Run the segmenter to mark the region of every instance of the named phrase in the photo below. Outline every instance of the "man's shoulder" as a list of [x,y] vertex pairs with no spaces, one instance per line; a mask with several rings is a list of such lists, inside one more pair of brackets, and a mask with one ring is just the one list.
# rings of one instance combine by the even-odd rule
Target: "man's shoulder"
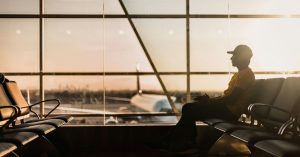
[[252,69],[248,67],[244,69],[240,71],[238,72],[240,73],[253,73]]
[[237,86],[242,88],[243,89],[247,89],[254,85],[255,83],[255,76],[251,69],[249,68],[246,69],[242,71],[241,72],[239,75],[238,79],[236,83]]

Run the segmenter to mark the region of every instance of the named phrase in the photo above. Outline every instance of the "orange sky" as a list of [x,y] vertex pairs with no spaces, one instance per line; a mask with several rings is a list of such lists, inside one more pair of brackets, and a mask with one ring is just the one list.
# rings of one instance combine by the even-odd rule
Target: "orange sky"
[[[293,0],[286,2],[275,0],[270,1],[246,0],[242,2],[235,0],[224,1],[216,0],[191,0],[191,14],[225,14],[229,13],[236,14],[267,14],[278,13],[287,15],[286,18],[262,19],[249,18],[243,19],[239,18],[233,19],[190,19],[190,55],[191,71],[195,72],[202,71],[236,71],[231,66],[227,50],[232,50],[237,44],[248,44],[252,49],[254,54],[251,65],[253,71],[300,71],[300,48],[298,44],[300,33],[300,20],[296,18],[288,18],[288,14],[300,14],[300,2]],[[135,72],[136,64],[140,65],[141,71],[153,71],[127,19],[44,19],[44,72],[100,72],[104,71],[115,72]],[[186,19],[166,19],[132,19],[158,71],[165,72],[186,72]],[[39,72],[39,19],[0,19],[0,71],[7,72]],[[153,1],[145,0],[124,0],[130,13],[143,14],[147,13],[152,14],[158,13],[163,14],[185,14],[184,1],[180,0]],[[94,3],[99,3],[99,1],[77,1],[71,4],[65,1],[53,0],[45,0],[45,13],[72,13],[72,9],[77,8],[79,13],[93,13],[102,9],[101,4],[92,7]],[[69,77],[61,78],[45,77],[45,88],[57,88],[61,85],[76,84],[81,88],[88,86],[92,89],[104,88],[100,77]],[[216,90],[225,88],[229,76],[192,76],[191,81],[192,90],[203,89]],[[13,0],[0,5],[0,13],[6,12],[10,13],[34,13],[38,10],[35,1],[31,0],[26,3]],[[106,89],[135,89],[135,76],[115,77],[105,77]],[[185,75],[162,77],[169,90],[186,90],[186,79]],[[124,14],[117,0],[105,1],[106,12],[113,14]],[[159,84],[154,76],[147,76],[142,79],[144,88],[159,89]],[[19,80],[24,82],[26,88],[33,88],[37,86],[38,81],[36,77],[28,77],[27,81]],[[8,4],[17,11],[11,12],[6,8]],[[27,9],[26,5],[34,6]],[[31,78],[36,81],[32,84]],[[23,7],[16,5],[22,3]],[[173,5],[165,5],[171,3]]]

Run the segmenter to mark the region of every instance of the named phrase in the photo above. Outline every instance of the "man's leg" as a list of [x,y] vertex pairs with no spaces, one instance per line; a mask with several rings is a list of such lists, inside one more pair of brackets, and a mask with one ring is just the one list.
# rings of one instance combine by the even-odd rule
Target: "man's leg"
[[[212,118],[219,118],[227,120],[236,120],[238,117],[234,115],[229,111],[225,105],[221,104],[215,104],[209,103],[203,104],[195,102],[196,103],[189,103],[184,105],[182,109],[182,114],[181,118],[174,128],[171,141],[175,141],[172,146],[178,146],[178,150],[180,146],[180,144],[189,143],[193,143],[195,139],[196,135],[196,121],[201,120]],[[181,147],[184,149],[185,145]]]

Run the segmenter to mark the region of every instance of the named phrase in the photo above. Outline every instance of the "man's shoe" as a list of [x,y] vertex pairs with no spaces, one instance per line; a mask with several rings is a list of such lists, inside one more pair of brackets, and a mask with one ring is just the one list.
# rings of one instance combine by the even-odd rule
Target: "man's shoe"
[[163,149],[168,149],[169,145],[169,142],[165,140],[159,140],[155,141],[147,142],[145,144],[148,148],[153,149],[158,149],[156,150]]
[[184,152],[192,148],[195,148],[195,144],[196,145],[194,140],[178,140],[180,141],[175,141],[170,143],[168,149],[169,151],[174,152]]

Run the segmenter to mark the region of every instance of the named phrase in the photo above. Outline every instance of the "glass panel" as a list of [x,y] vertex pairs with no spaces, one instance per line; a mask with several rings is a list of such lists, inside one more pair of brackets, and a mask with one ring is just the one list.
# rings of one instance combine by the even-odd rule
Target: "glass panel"
[[39,0],[0,0],[0,14],[39,14]]
[[231,68],[231,63],[230,58],[231,56],[226,53],[228,50],[229,45],[228,26],[228,19],[191,19],[190,29],[191,57],[190,56],[191,71],[227,71]]
[[229,0],[230,2],[230,13],[233,14],[299,14],[300,12],[300,1],[298,0],[266,0],[242,0],[244,1],[238,0]]
[[[228,14],[228,0],[190,0],[190,13],[193,14]],[[244,2],[243,0],[241,3]]]
[[[141,109],[131,103],[131,101],[132,97],[138,93],[137,88],[136,77],[132,76],[106,76],[105,79],[105,87],[106,91],[105,96],[105,102],[106,106],[105,110],[109,113],[129,113],[139,111]],[[131,120],[126,120],[119,117],[118,118],[109,116],[107,117],[106,118],[106,124],[107,124],[131,123]]]
[[[45,9],[45,13],[48,14],[103,14],[103,0],[44,0]],[[124,14],[124,13],[118,1],[119,0],[105,0],[104,3],[104,12],[107,14]]]
[[[103,77],[101,76],[44,76],[45,99],[57,98],[60,99],[62,104],[60,106],[54,113],[69,113],[100,114],[104,114],[103,97]],[[50,107],[46,105],[45,108]]]
[[[104,14],[124,14],[124,12],[119,2],[119,0],[105,0],[104,3]],[[103,8],[101,8],[101,14],[103,14]]]
[[144,52],[139,43],[136,36],[133,31],[127,19],[105,19],[105,61],[106,59],[105,66],[105,71],[125,72],[132,71],[130,72],[136,71],[137,65],[140,71],[153,71],[151,65],[146,57]]
[[298,0],[266,0],[232,0],[190,0],[190,10],[191,14],[229,14],[227,13],[234,14],[285,14],[299,14],[300,12],[300,1]]
[[180,110],[181,110],[183,104],[186,103],[186,99],[187,83],[186,75],[179,76],[169,75],[161,75],[162,80],[165,85],[166,88],[173,100],[174,100],[176,108]]
[[39,70],[39,21],[35,19],[0,19],[0,49],[1,53],[0,62],[0,71],[5,72],[35,72]]
[[163,91],[159,82],[156,76],[140,76],[141,86],[141,88],[143,91],[156,92],[158,93],[163,92]]
[[228,86],[228,84],[232,75],[191,75],[191,85],[192,97],[201,94],[199,95],[206,93],[210,96],[213,97],[219,96],[224,93],[223,92]]
[[166,88],[167,88],[167,90],[171,92],[171,91],[186,92],[187,85],[186,84],[186,76],[184,75],[179,76],[177,75],[178,76],[170,75],[161,75],[161,77],[164,83]]
[[150,55],[150,56],[158,71],[186,71],[186,33],[185,20],[181,19],[134,19],[134,23]]
[[103,33],[103,24],[101,19],[46,19],[45,22],[44,40],[45,46],[44,45],[45,59],[45,71],[49,71],[62,72],[66,71],[71,72],[88,72],[103,71]]
[[300,56],[298,42],[300,34],[299,28],[300,26],[300,19],[231,19],[230,32],[231,40],[231,48],[229,49],[233,49],[236,45],[241,43],[249,45],[252,49],[253,55],[251,66],[254,71],[296,71],[300,69],[300,64],[299,60]]
[[125,5],[127,9],[130,14],[185,14],[186,10],[185,0],[123,0]]

